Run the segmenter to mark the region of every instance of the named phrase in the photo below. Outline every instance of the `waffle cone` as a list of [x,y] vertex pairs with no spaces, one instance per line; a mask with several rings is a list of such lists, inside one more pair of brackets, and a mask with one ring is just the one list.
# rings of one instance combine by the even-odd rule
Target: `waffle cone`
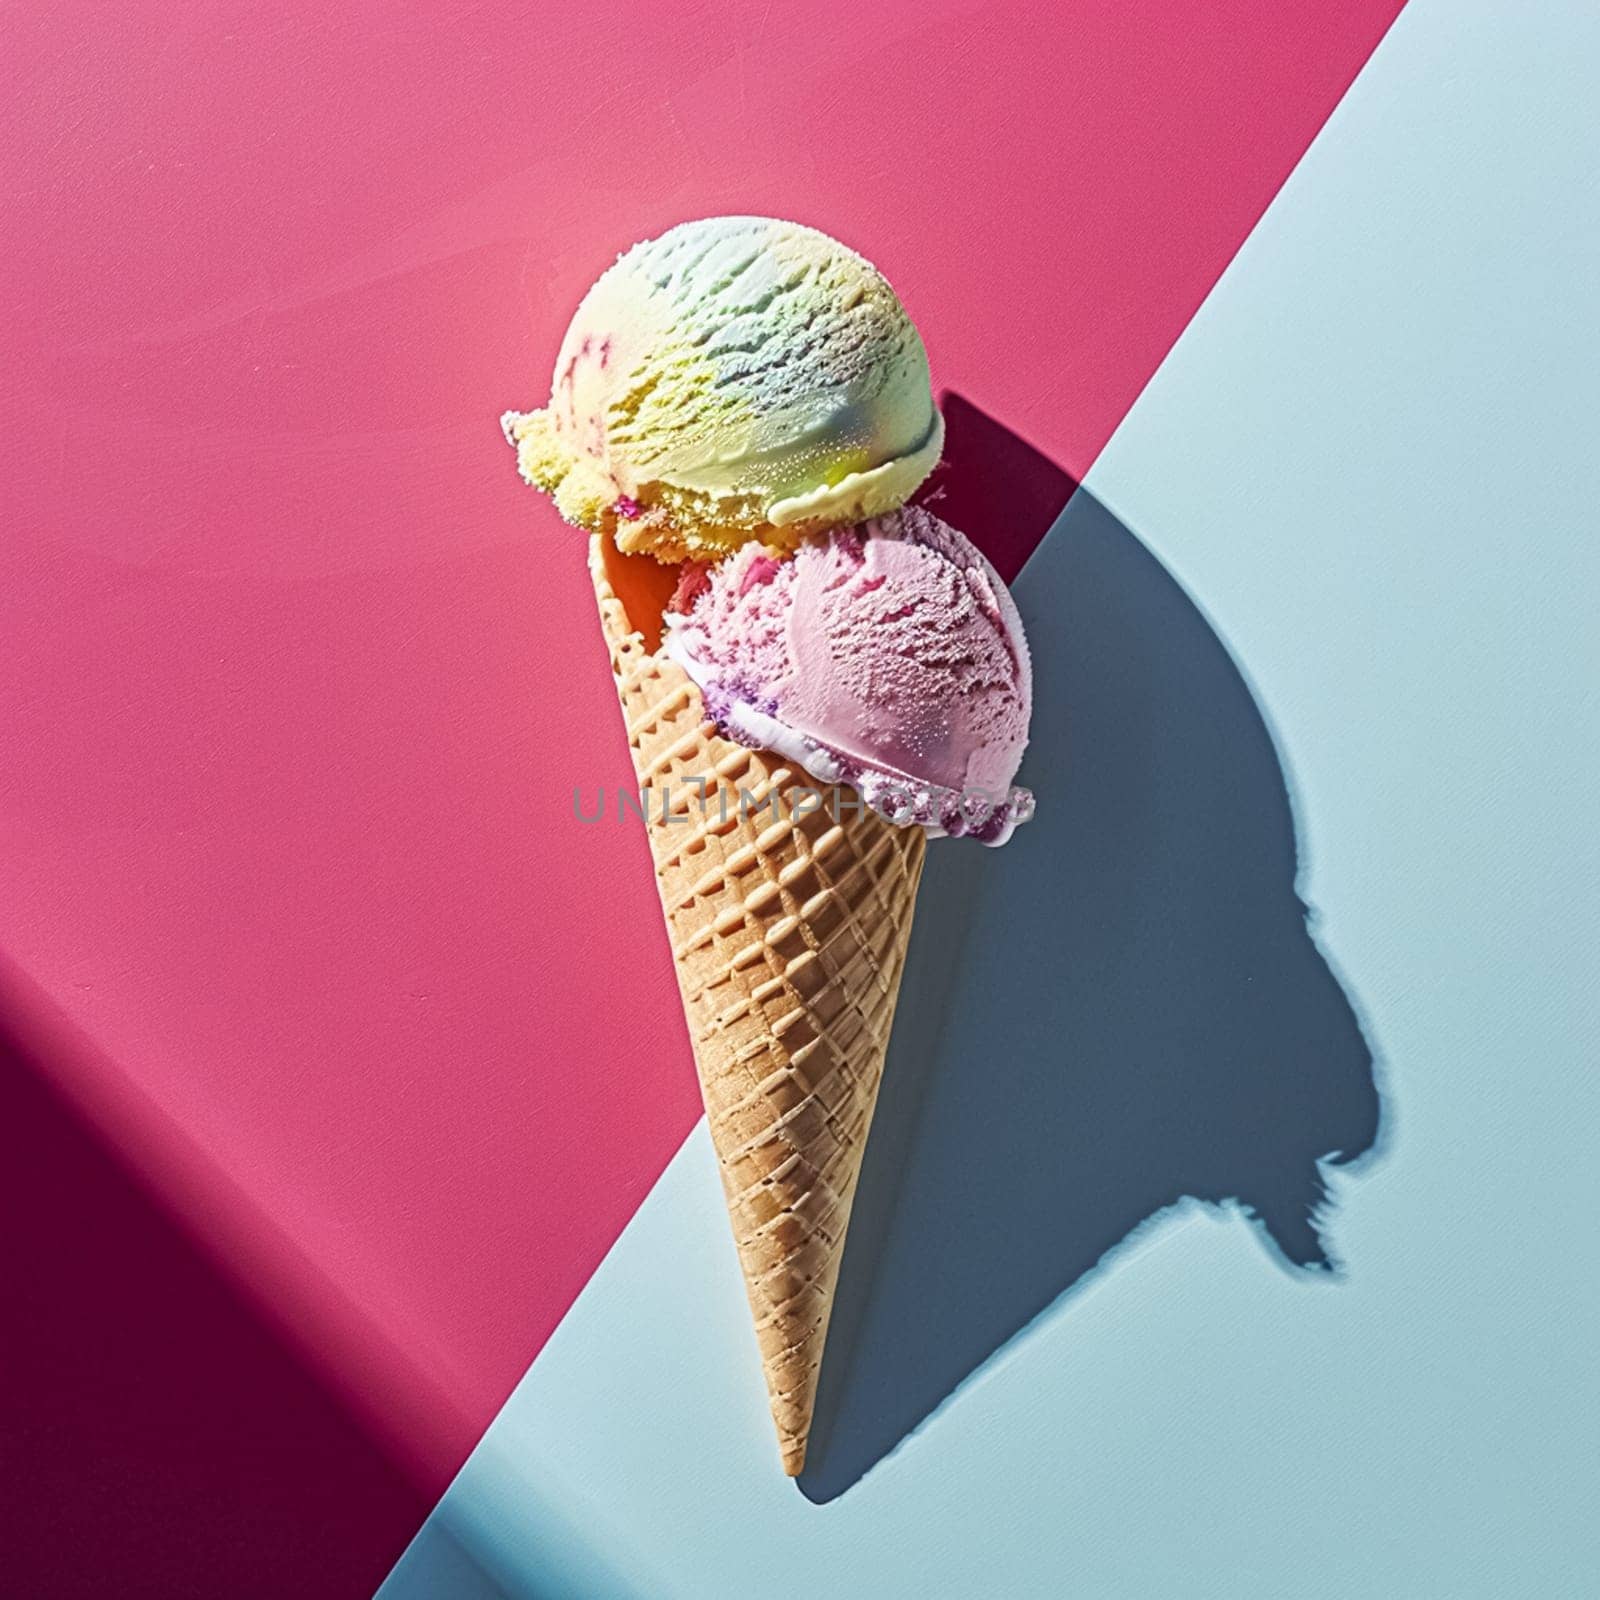
[[895,826],[866,808],[850,788],[827,789],[778,756],[729,742],[707,719],[699,690],[676,663],[650,649],[614,591],[607,563],[617,558],[603,535],[591,543],[591,570],[646,816],[648,834],[702,1093],[759,1344],[784,1470],[796,1476],[803,1466],[839,1266],[898,995],[926,841],[921,828]]

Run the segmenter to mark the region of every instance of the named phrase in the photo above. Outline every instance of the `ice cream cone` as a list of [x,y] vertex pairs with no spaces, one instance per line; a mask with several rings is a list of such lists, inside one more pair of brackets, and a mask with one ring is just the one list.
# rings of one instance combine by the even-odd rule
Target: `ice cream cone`
[[606,533],[591,538],[590,567],[646,815],[647,830],[702,1092],[759,1344],[784,1468],[792,1477],[803,1467],[840,1260],[892,1024],[926,844],[922,828],[897,826],[862,805],[852,789],[824,787],[774,754],[749,749],[723,738],[708,719],[697,687],[631,620],[614,583],[624,560]]

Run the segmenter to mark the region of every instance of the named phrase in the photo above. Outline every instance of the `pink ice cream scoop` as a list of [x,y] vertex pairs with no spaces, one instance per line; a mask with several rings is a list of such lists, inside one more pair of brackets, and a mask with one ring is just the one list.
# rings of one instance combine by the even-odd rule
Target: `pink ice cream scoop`
[[727,736],[749,746],[774,750],[825,784],[848,783],[876,810],[898,822],[999,845],[1034,812],[1031,792],[1011,784],[1027,742],[1031,703],[1031,664],[1017,609],[993,567],[964,535],[917,506],[876,520],[813,537],[782,560],[753,544],[712,568],[689,567],[666,617],[665,649],[700,687],[709,714]]

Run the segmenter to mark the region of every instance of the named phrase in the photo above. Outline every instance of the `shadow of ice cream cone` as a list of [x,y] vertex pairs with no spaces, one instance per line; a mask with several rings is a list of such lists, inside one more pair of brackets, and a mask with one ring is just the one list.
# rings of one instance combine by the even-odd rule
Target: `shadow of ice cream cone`
[[[951,464],[940,514],[963,526],[1009,574],[1028,559],[1015,590],[1034,652],[1034,734],[1020,776],[1038,795],[1038,816],[998,852],[952,843],[930,847],[900,1006],[847,1246],[802,1492],[826,1502],[856,1482],[1039,1312],[1094,1272],[1142,1224],[1185,1199],[1238,1205],[1290,1269],[1331,1273],[1324,1165],[1348,1163],[1376,1146],[1380,1112],[1372,1052],[1351,1001],[1314,939],[1296,885],[1297,849],[1285,775],[1250,686],[1203,613],[1125,525],[1043,456],[954,395],[946,399]],[[999,491],[1039,516],[1066,505],[1030,560]]]

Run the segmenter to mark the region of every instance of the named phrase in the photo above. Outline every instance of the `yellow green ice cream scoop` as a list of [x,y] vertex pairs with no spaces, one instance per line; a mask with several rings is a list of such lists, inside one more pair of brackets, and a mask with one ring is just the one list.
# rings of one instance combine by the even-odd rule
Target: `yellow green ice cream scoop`
[[663,561],[718,558],[754,538],[781,549],[812,530],[884,515],[900,506],[934,468],[944,441],[922,341],[889,284],[868,261],[815,229],[767,218],[729,217],[685,223],[626,252],[595,284],[578,308],[561,346],[547,408],[503,418],[525,479],[550,494],[569,523],[613,534],[622,551],[650,553]]

